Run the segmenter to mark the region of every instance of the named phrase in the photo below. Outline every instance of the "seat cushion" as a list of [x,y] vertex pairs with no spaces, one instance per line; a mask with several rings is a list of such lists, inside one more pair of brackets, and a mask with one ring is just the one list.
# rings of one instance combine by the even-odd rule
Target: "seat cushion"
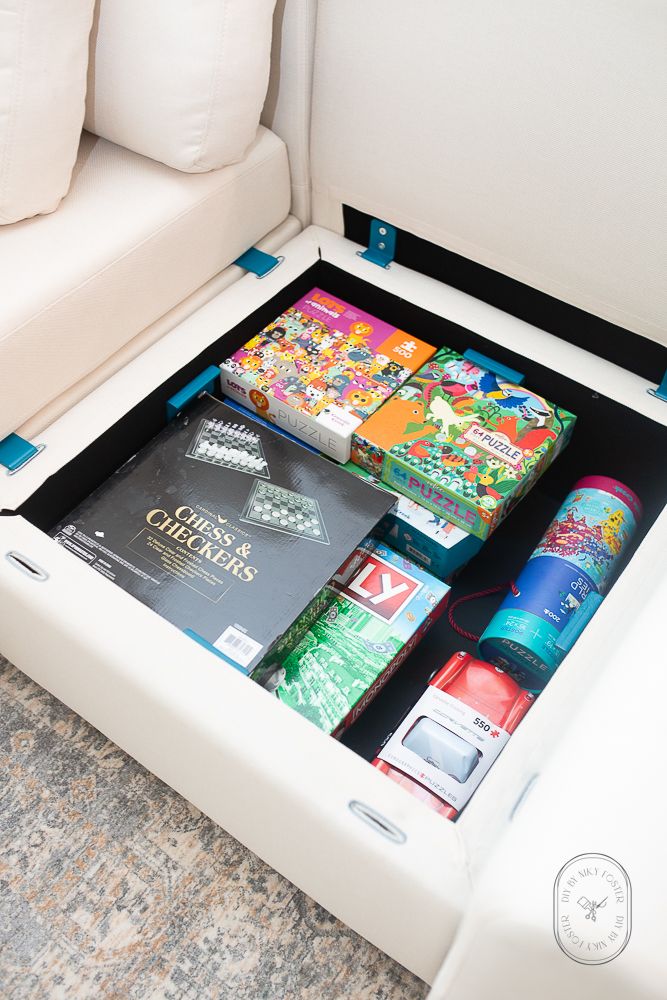
[[0,270],[3,292],[0,313],[0,440],[221,270],[289,215],[290,183],[285,146],[273,133],[261,127],[243,162],[204,174],[184,174],[84,132],[69,194],[57,212],[0,228]]
[[91,36],[86,128],[95,134],[181,170],[196,172],[216,169],[241,159],[255,135],[268,83],[274,0],[199,0],[195,3],[178,0],[98,0],[96,19]]
[[39,214],[53,212],[67,192],[77,153],[84,114],[88,60],[88,44],[95,0],[0,0],[0,225],[10,224]]

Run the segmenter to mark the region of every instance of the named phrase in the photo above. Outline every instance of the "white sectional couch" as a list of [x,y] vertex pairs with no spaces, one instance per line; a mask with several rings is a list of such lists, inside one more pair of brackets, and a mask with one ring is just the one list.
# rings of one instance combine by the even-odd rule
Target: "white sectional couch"
[[[221,274],[238,256],[287,221],[290,211],[290,178],[285,144],[259,121],[268,81],[274,0],[210,0],[191,9],[173,0],[139,4],[99,0],[94,10],[89,0],[69,0],[65,9],[28,0],[0,25],[7,63],[15,79],[30,78],[32,91],[12,105],[2,140],[6,161],[21,152],[24,161],[22,190],[8,180],[4,190],[8,224],[0,228],[0,440],[13,431],[34,434],[222,285]],[[36,66],[56,28],[62,51],[49,76],[58,81],[69,73],[71,79],[49,91],[47,78],[39,89]],[[57,115],[61,132],[51,144],[40,135],[41,122]],[[288,223],[277,242],[294,233],[296,226]],[[87,72],[86,131],[82,133]],[[217,277],[208,292],[196,293]],[[234,268],[227,280],[242,273]]]
[[[0,438],[16,430],[44,441],[47,448],[10,479],[0,469],[0,639],[15,662],[319,901],[434,986],[433,1000],[528,997],[659,1000],[667,970],[660,942],[666,885],[660,862],[666,804],[659,792],[664,748],[653,710],[666,696],[662,631],[667,584],[660,557],[667,547],[667,512],[657,501],[665,454],[640,470],[623,422],[628,413],[663,442],[667,403],[654,395],[656,381],[637,371],[636,356],[660,359],[667,341],[666,59],[667,7],[657,0],[519,0],[455,3],[451,0],[277,0],[270,39],[271,0],[202,0],[191,19],[179,3],[98,0],[91,35],[86,122],[68,192],[57,207],[45,199],[40,215],[0,227]],[[142,432],[129,426],[128,414],[154,416],[194,366],[222,361],[225,337],[273,303],[317,267],[367,296],[420,316],[427,330],[457,329],[559,378],[587,404],[591,472],[598,473],[596,448],[655,484],[648,534],[602,606],[456,825],[444,822],[352,753],[232,671],[213,670],[209,653],[53,543],[47,534],[50,513],[109,457],[125,458],[118,437]],[[446,263],[437,275],[395,262],[386,270],[364,260],[346,230],[346,208],[363,212],[540,294],[587,312],[597,331],[597,348],[546,331],[449,284]],[[638,892],[634,939],[615,961],[591,970],[560,953],[552,935],[552,891],[559,865],[579,852],[607,850],[626,863]],[[284,256],[282,266],[260,282],[231,263],[256,243]],[[615,422],[611,432],[589,417],[601,398]],[[604,337],[618,334],[626,354],[609,361]]]

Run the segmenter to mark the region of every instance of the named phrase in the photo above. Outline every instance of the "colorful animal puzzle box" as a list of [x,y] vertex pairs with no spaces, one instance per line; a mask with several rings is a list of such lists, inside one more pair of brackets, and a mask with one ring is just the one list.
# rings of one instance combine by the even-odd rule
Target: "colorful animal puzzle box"
[[349,459],[351,438],[354,430],[436,352],[432,346],[315,287],[221,365],[221,383],[223,393],[336,460],[344,462]]
[[334,580],[338,595],[327,611],[320,616],[263,683],[277,698],[303,715],[324,731],[338,737],[361,713],[398,668],[445,607],[449,591],[448,586],[386,546],[378,545],[372,553],[357,553],[366,556],[360,566],[358,558],[353,559]]
[[524,387],[515,385],[465,359],[455,351],[443,348],[354,433],[351,459],[404,495],[484,540],[547,468],[569,440],[577,417]]
[[444,581],[466,564],[483,547],[483,541],[412,500],[400,494],[366,470],[350,461],[343,468],[392,493],[396,503],[380,524],[380,536],[396,551],[411,559]]

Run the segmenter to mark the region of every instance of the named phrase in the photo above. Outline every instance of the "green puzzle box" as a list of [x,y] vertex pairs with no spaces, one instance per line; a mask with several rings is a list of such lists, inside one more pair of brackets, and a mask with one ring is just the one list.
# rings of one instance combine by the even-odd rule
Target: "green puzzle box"
[[410,561],[380,544],[360,564],[354,556],[333,581],[337,596],[330,608],[320,616],[264,683],[278,698],[326,732],[338,737],[360,714],[400,665],[445,607],[450,588]]
[[514,384],[468,360],[453,350],[442,349],[396,392],[394,396],[358,428],[352,439],[351,460],[402,494],[481,539],[485,539],[532,486],[568,442],[577,417],[521,385]]

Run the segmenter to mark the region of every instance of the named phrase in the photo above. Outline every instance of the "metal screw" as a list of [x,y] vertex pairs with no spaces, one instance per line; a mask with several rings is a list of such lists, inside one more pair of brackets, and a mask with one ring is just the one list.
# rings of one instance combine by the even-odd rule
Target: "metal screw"
[[386,227],[379,227],[379,233],[382,237],[383,236],[387,235],[387,231]]
[[384,242],[380,242],[378,243],[378,247],[380,250],[384,250],[386,245],[385,244]]

